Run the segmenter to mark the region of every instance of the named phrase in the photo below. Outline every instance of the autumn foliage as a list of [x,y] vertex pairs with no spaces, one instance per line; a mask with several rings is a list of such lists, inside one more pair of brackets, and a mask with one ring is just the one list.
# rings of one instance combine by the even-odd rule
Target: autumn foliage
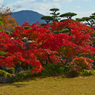
[[0,26],[0,30],[7,31],[8,31],[12,32],[15,28],[17,26],[17,22],[16,19],[15,19],[12,17],[11,16],[10,8],[7,8],[1,11],[0,9],[0,15],[2,19],[3,24]]
[[[42,65],[45,64],[55,63],[53,64],[59,63],[64,65],[68,65],[72,63],[76,64],[76,65],[80,66],[84,69],[92,69],[91,64],[92,66],[93,61],[91,59],[81,56],[88,54],[92,55],[95,54],[95,48],[90,45],[93,43],[92,37],[94,32],[95,32],[94,29],[82,23],[76,22],[69,20],[68,21],[60,22],[53,22],[51,26],[48,24],[42,27],[38,23],[36,24],[30,25],[27,23],[25,23],[21,26],[15,27],[15,29],[12,35],[10,36],[3,32],[0,32],[0,52],[5,52],[6,54],[0,56],[0,66],[4,65],[10,67],[12,67],[19,63],[17,62],[22,62],[24,67],[27,64],[33,66],[31,73],[36,72],[36,73],[40,72],[44,69]],[[27,37],[25,38],[31,39],[31,43],[27,46],[25,44],[22,40],[23,37]],[[55,31],[59,31],[63,29],[69,29],[69,31],[65,33],[60,33],[56,34],[52,32]],[[25,29],[26,26],[32,27],[29,29]],[[14,37],[14,39],[11,38]]]

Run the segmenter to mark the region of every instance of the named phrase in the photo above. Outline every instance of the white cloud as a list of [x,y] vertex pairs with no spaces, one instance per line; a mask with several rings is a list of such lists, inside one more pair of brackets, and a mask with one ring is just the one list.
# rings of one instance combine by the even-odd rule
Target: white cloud
[[60,1],[58,0],[53,0],[56,1]]
[[86,1],[92,1],[90,0],[83,0]]
[[77,13],[77,17],[76,15],[75,18],[88,17],[91,15],[93,15],[91,14],[95,12],[93,9],[93,11],[89,11],[81,12],[79,11],[74,13]]
[[53,6],[59,8],[61,8],[61,5],[57,3],[54,3]]
[[58,3],[58,1],[63,3],[66,2],[72,2],[74,0],[52,0],[56,2],[57,1]]
[[16,4],[21,4],[26,3],[24,4],[35,1],[37,0],[24,0],[22,1],[18,1],[14,3],[14,4],[18,3]]
[[80,6],[75,6],[78,8],[80,8]]
[[49,12],[50,8],[56,7],[59,8],[61,7],[60,4],[56,3],[51,4],[50,2],[48,3],[37,3],[33,4],[34,10],[42,14],[46,15],[50,15]]
[[72,2],[74,0],[67,0],[68,2]]
[[[46,2],[35,2],[36,0],[23,0],[23,1],[18,1],[12,4],[6,5],[9,6],[11,9],[14,9],[15,11],[20,11],[20,10],[33,10],[33,11],[36,11],[44,15],[51,15],[49,13],[50,8],[59,8],[60,10],[61,6],[60,3],[57,3],[57,2],[47,2],[47,1]],[[45,0],[44,1],[45,1]],[[33,2],[34,1],[34,2]],[[14,8],[15,8],[15,9]]]
[[0,4],[2,4],[4,0],[0,0]]
[[92,1],[90,0],[74,0],[77,1]]

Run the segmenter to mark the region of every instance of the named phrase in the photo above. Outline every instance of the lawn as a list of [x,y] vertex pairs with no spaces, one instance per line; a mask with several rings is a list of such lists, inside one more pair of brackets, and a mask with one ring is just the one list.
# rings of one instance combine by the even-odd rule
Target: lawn
[[28,81],[22,82],[17,82],[10,84],[0,84],[0,95],[95,95],[95,76],[91,76],[87,77],[82,77],[70,78],[54,77],[40,78],[36,78]]

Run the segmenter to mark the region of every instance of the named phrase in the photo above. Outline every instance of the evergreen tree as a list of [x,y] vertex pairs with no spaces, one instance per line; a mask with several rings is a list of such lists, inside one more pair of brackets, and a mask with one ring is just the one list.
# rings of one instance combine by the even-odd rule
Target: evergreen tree
[[60,10],[57,8],[53,8],[49,10],[53,13],[50,13],[54,19],[54,21],[58,21],[59,19],[59,14],[61,13],[55,13]]
[[75,13],[68,12],[68,13],[61,14],[60,17],[70,19],[72,19],[72,17],[78,15]]
[[40,18],[44,20],[47,22],[47,25],[50,21],[54,20],[53,17],[49,16],[44,16]]

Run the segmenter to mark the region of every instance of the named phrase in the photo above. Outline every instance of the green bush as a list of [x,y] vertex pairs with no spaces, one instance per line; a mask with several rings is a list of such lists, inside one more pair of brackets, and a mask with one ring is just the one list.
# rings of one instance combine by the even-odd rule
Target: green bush
[[13,67],[9,68],[9,71],[8,72],[12,74],[16,73],[15,72],[15,68]]
[[95,70],[86,70],[84,69],[81,73],[82,76],[86,76],[95,75]]
[[68,66],[64,66],[61,64],[47,64],[43,65],[43,66],[45,70],[40,73],[34,73],[32,74],[30,73],[31,71],[32,70],[22,71],[16,74],[16,77],[13,77],[13,81],[21,81],[35,77],[45,77],[54,76],[58,76],[63,75],[64,76],[67,72],[69,67]]
[[61,64],[47,64],[43,66],[45,70],[40,73],[41,76],[54,76],[65,75],[68,70],[68,66],[64,66]]
[[47,65],[43,66],[45,69],[45,71],[42,71],[42,75],[47,76],[55,76],[59,74],[59,68],[62,67],[58,64],[45,64]]
[[7,77],[7,72],[3,70],[0,70],[0,77]]
[[26,79],[31,77],[33,75],[31,74],[30,73],[31,70],[26,70],[28,71],[22,71],[16,74],[15,78],[14,76],[12,80],[14,81],[12,82],[17,81],[22,81]]
[[0,70],[0,77],[12,77],[12,74],[7,72],[4,70]]

